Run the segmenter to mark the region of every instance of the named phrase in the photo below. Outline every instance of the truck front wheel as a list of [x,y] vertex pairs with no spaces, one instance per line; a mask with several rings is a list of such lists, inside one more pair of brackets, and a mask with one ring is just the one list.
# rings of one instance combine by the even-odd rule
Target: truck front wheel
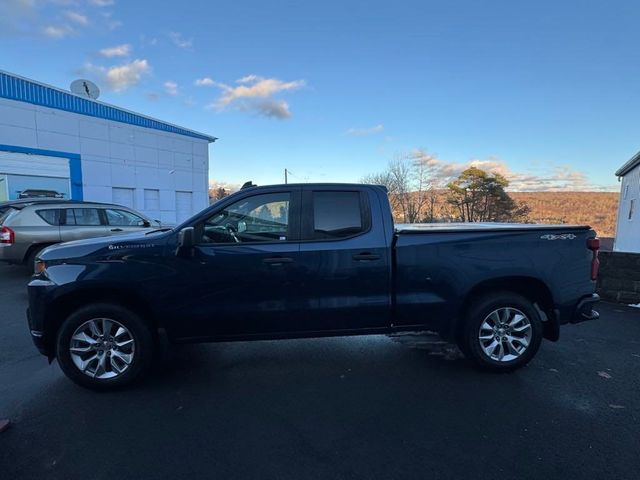
[[543,335],[543,327],[541,319],[534,305],[523,296],[509,292],[498,292],[485,294],[475,299],[467,310],[459,341],[461,350],[475,363],[483,369],[499,372],[512,371],[527,364],[535,355],[539,348]]
[[56,350],[58,361],[65,375],[78,384],[85,387],[98,390],[107,390],[123,386],[140,378],[150,367],[153,356],[153,337],[147,324],[134,312],[114,304],[101,303],[82,307],[70,315],[63,323],[57,335]]

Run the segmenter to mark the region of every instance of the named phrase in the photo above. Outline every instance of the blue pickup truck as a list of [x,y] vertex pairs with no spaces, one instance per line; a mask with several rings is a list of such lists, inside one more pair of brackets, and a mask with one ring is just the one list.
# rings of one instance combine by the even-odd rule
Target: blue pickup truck
[[589,226],[504,224],[435,224],[394,226],[386,190],[378,186],[353,184],[292,184],[260,187],[251,186],[223,199],[177,227],[121,236],[75,241],[49,247],[39,255],[29,287],[29,325],[36,347],[51,360],[56,357],[66,376],[88,388],[105,389],[121,386],[140,378],[152,365],[159,342],[177,343],[376,334],[429,329],[458,344],[463,353],[478,366],[493,371],[510,371],[528,363],[536,353],[543,338],[558,341],[560,325],[598,318],[592,307],[599,298],[594,292],[597,272],[599,240]]

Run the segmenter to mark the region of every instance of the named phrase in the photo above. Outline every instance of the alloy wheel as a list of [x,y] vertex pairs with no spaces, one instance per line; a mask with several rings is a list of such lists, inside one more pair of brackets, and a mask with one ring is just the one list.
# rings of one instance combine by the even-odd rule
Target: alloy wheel
[[511,307],[503,307],[493,311],[486,316],[479,329],[478,340],[484,354],[492,360],[500,362],[507,362],[512,361],[522,356],[529,346],[532,338],[532,328],[531,323],[527,316],[519,310]]
[[72,360],[76,367],[83,373],[93,378],[104,379],[114,378],[123,374],[132,364],[135,353],[135,340],[130,331],[123,325],[115,320],[107,318],[95,318],[85,322],[77,328],[71,338],[69,349]]

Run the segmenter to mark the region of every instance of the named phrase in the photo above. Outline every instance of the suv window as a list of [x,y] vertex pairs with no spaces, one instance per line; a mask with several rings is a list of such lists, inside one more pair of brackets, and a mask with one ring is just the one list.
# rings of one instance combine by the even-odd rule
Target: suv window
[[349,237],[364,231],[362,210],[359,192],[342,192],[329,191],[325,192],[313,192],[313,239],[325,239]]
[[66,215],[65,225],[86,226],[97,226],[101,225],[100,217],[97,208],[75,208],[73,209],[65,209]]
[[10,207],[8,207],[0,211],[0,224],[1,226],[4,222],[12,213],[17,211],[17,210]]
[[137,215],[130,212],[124,210],[114,209],[105,209],[107,220],[108,225],[113,226],[138,226],[142,227],[148,224],[144,219]]
[[257,195],[240,200],[218,212],[205,221],[203,226],[202,241],[206,243],[236,243],[278,241],[286,241],[289,236],[289,214],[290,192]]
[[59,225],[60,221],[60,209],[47,209],[45,210],[36,210],[36,214],[41,218],[47,223],[51,225]]

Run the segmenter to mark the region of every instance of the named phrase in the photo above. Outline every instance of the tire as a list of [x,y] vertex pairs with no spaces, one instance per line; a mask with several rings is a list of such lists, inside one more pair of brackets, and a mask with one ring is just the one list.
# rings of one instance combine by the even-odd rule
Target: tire
[[543,328],[542,321],[537,310],[531,302],[523,296],[509,292],[497,292],[485,294],[474,299],[466,313],[463,326],[458,339],[459,346],[463,353],[479,367],[485,370],[496,372],[509,372],[526,365],[537,353],[543,337]]
[[151,366],[154,355],[154,345],[153,336],[149,327],[136,313],[117,305],[108,303],[100,303],[82,307],[70,315],[63,323],[58,332],[56,343],[56,353],[59,365],[67,377],[79,385],[94,390],[113,390],[130,384],[142,378]]

